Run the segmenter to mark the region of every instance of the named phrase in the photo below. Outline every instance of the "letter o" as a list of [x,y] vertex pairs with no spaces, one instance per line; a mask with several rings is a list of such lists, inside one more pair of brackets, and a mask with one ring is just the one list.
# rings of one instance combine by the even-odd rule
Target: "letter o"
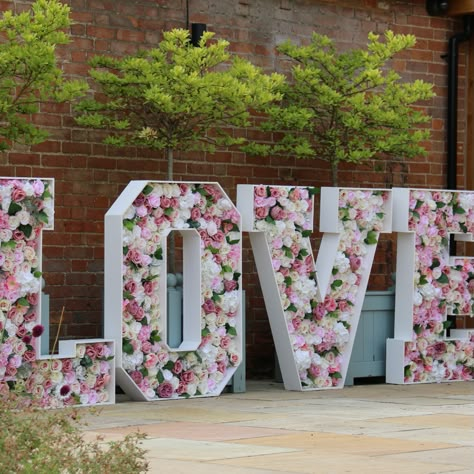
[[[149,400],[219,395],[239,365],[242,353],[241,330],[241,245],[240,214],[217,183],[192,183],[131,181],[107,213],[105,222],[105,334],[117,341],[117,382],[132,399]],[[174,230],[183,234],[184,282],[183,342],[177,347],[170,347],[166,339],[167,269],[167,236]]]

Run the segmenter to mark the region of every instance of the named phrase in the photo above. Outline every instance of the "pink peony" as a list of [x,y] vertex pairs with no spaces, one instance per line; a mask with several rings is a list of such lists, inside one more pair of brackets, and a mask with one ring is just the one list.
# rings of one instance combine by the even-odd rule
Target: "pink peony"
[[158,387],[157,393],[160,398],[170,398],[173,394],[174,388],[173,390],[173,385],[169,382],[165,382],[167,381],[161,383]]

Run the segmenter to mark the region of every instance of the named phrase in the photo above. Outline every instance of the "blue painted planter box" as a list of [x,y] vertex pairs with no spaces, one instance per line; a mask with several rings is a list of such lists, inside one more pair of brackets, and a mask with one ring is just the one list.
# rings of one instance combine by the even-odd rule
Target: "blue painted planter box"
[[385,377],[386,351],[386,342],[387,338],[393,338],[394,332],[394,315],[395,295],[393,291],[374,291],[372,292],[367,292],[363,305],[360,320],[357,330],[345,385],[354,385],[354,379],[360,378],[379,377]]

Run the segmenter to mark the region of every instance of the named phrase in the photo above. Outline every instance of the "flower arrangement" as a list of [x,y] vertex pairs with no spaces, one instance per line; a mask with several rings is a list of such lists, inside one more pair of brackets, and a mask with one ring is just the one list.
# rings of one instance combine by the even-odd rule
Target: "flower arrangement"
[[404,376],[405,382],[435,382],[451,380],[472,380],[474,376],[474,334],[468,340],[444,340],[445,332],[450,325],[446,318],[447,314],[472,316],[474,308],[474,260],[467,258],[454,258],[450,263],[448,233],[474,234],[474,192],[464,192],[411,190],[409,205],[409,229],[415,233],[415,258],[413,314],[413,340],[405,343],[405,359]]
[[[239,334],[241,255],[240,228],[240,214],[216,184],[152,183],[145,186],[123,217],[123,253],[122,358],[122,366],[148,399],[189,397],[220,394],[223,380],[230,374],[229,369],[237,366],[241,359]],[[170,349],[163,336],[164,321],[160,301],[160,286],[166,283],[166,270],[163,260],[164,243],[169,229],[196,229],[201,239],[201,342],[197,350],[183,352]]]
[[52,182],[48,180],[30,179],[0,179],[0,390],[5,395],[10,391],[31,395],[37,404],[44,407],[57,407],[66,405],[102,403],[108,400],[108,383],[111,378],[111,349],[107,343],[78,344],[76,358],[65,358],[37,359],[39,338],[44,331],[39,319],[39,303],[41,287],[41,233],[44,227],[51,226],[53,219],[53,199],[51,189]]
[[342,378],[341,369],[346,347],[350,340],[351,323],[354,317],[355,303],[363,272],[369,264],[365,257],[369,246],[377,243],[379,233],[383,228],[384,208],[389,193],[374,190],[339,189],[339,227],[340,237],[336,260],[334,264],[328,292],[322,301],[318,301],[317,279],[309,238],[311,232],[314,188],[271,186],[255,186],[254,191],[254,228],[265,233],[272,259],[272,263],[296,363],[302,386],[307,389],[340,386]]

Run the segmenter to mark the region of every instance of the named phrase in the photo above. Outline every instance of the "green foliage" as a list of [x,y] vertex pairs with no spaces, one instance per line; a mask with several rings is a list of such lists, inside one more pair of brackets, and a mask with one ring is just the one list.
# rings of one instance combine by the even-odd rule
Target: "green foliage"
[[369,34],[367,49],[354,49],[339,53],[328,37],[314,33],[309,46],[297,46],[288,41],[279,47],[279,51],[292,60],[291,81],[283,87],[284,99],[279,105],[272,104],[268,109],[269,118],[262,126],[265,131],[285,131],[283,138],[275,145],[253,144],[245,149],[256,154],[283,153],[302,158],[322,159],[330,163],[333,175],[333,184],[337,184],[337,171],[339,162],[357,163],[383,155],[410,157],[427,153],[419,143],[429,137],[429,132],[416,126],[429,121],[429,117],[417,107],[416,102],[433,98],[432,85],[419,80],[404,82],[396,72],[387,66],[387,62],[396,54],[415,45],[414,35],[397,35],[387,30],[382,42],[376,34]]
[[148,464],[145,458],[145,452],[139,443],[145,436],[137,433],[128,435],[121,441],[112,442],[86,441],[80,428],[79,411],[72,409],[48,410],[31,407],[23,407],[18,403],[25,400],[23,396],[16,399],[1,398],[0,415],[0,471],[5,473],[28,474],[116,474],[132,474],[148,472]]
[[259,110],[281,97],[276,90],[283,82],[283,76],[276,74],[266,75],[246,60],[229,54],[227,50],[229,42],[221,39],[212,41],[214,33],[205,32],[197,48],[192,46],[188,30],[175,29],[164,33],[164,38],[156,48],[123,58],[97,57],[92,59],[90,75],[100,87],[101,95],[94,99],[84,100],[76,107],[80,114],[76,119],[80,125],[107,130],[109,134],[105,142],[116,146],[135,145],[155,149],[178,150],[201,150],[214,151],[216,147],[242,143],[243,139],[235,136],[229,126],[243,127],[249,123],[250,109]]
[[0,20],[0,150],[7,150],[12,142],[19,142],[27,144],[34,144],[43,141],[47,136],[46,132],[30,123],[28,115],[38,112],[40,103],[45,101],[64,102],[86,92],[86,84],[80,81],[64,81],[62,71],[56,66],[55,46],[69,43],[68,35],[63,30],[70,26],[69,7],[56,0],[38,0],[32,5],[31,10],[16,14],[6,10]]

